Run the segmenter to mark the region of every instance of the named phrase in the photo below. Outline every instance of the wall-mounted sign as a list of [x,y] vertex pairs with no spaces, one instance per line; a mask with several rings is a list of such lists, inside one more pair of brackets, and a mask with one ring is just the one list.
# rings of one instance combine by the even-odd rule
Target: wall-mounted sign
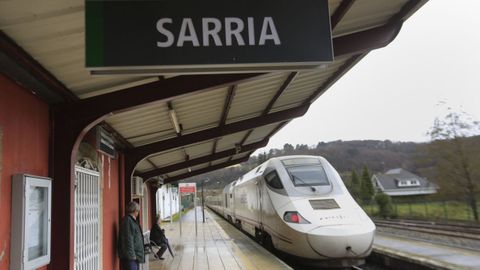
[[314,67],[333,60],[329,12],[327,0],[203,0],[123,1],[110,1],[86,0],[86,67],[96,74],[153,74],[174,72],[179,73],[243,72],[261,70],[281,70]]
[[195,193],[196,191],[196,183],[180,183],[179,186],[179,192],[182,193]]
[[12,231],[11,235],[14,241],[11,241],[10,270],[21,270],[36,269],[46,265],[50,262],[51,242],[51,206],[52,184],[50,178],[21,174],[12,176],[12,214],[11,225]]

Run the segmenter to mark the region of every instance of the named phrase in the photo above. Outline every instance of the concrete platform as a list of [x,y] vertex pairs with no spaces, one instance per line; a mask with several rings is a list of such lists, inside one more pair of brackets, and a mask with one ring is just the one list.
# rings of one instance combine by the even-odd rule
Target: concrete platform
[[406,259],[406,260],[437,269],[480,269],[480,252],[451,247],[403,238],[377,233],[374,242],[374,251],[381,254],[386,254],[392,257]]
[[175,254],[173,259],[167,251],[164,255],[165,260],[161,261],[150,259],[149,265],[145,268],[152,270],[165,270],[216,269],[226,269],[230,270],[245,269],[255,269],[259,270],[274,269],[291,269],[291,268],[227,222],[205,208],[206,223],[202,223],[202,215],[201,208],[197,207],[198,228],[198,232],[195,236],[194,215],[194,210],[189,211],[182,219],[182,235],[180,235],[178,222],[164,224],[163,226],[169,239]]

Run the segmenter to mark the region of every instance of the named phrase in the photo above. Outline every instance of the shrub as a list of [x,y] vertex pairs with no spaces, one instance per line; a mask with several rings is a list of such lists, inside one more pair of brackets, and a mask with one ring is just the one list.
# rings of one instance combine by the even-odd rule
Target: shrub
[[379,215],[384,218],[392,217],[394,213],[391,198],[386,194],[382,193],[378,193],[375,197],[375,201],[377,204],[379,208]]

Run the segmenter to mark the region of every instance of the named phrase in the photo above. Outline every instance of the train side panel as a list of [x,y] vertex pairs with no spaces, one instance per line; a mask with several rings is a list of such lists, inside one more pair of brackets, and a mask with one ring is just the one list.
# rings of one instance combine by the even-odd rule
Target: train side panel
[[223,193],[219,195],[222,197],[223,202],[222,206],[224,211],[223,210],[223,215],[225,219],[230,220],[230,219],[233,215],[233,206],[231,205],[231,201],[232,199],[230,198],[231,190],[232,183],[229,184],[224,187],[223,192]]
[[259,193],[258,184],[257,182],[261,179],[254,178],[247,181],[238,183],[234,188],[234,192],[233,194],[234,198],[235,216],[236,221],[241,224],[241,228],[253,236],[255,236],[255,227],[260,228],[261,213],[260,208]]

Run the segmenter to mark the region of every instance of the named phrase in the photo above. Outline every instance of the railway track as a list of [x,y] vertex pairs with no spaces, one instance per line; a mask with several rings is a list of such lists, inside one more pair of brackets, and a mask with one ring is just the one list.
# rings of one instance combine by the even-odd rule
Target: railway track
[[480,241],[480,226],[472,225],[468,224],[446,223],[441,223],[424,221],[404,220],[383,220],[377,219],[373,221],[379,227],[385,227],[398,229],[432,234],[450,237],[459,237],[461,238]]

